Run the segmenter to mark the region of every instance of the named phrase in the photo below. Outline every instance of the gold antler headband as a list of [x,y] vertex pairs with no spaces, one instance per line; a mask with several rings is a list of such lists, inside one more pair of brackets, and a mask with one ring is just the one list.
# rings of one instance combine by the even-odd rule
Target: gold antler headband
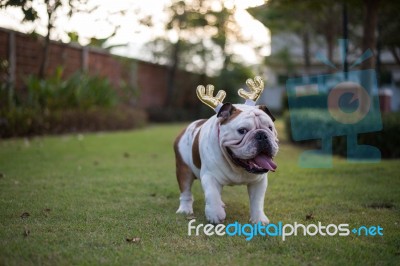
[[[213,96],[214,90],[214,85],[207,85],[205,88],[203,85],[199,85],[196,90],[197,95],[201,102],[202,102],[208,106],[213,109],[218,113],[223,101],[226,96],[226,92],[222,90],[219,90],[216,96]],[[256,102],[259,98],[264,89],[264,83],[261,77],[257,76],[253,79],[247,79],[246,83],[250,91],[249,92],[243,89],[239,89],[238,92],[239,96],[247,100],[245,103],[247,105],[255,106]]]
[[243,89],[239,89],[238,92],[239,96],[245,99],[246,99],[245,105],[252,105],[254,106],[259,98],[264,89],[264,83],[261,77],[260,76],[256,76],[253,80],[251,79],[247,79],[246,83],[248,87],[250,90],[250,92],[247,92],[247,91]]
[[205,104],[213,109],[218,113],[223,101],[226,96],[226,92],[220,89],[215,97],[213,95],[214,90],[214,86],[212,85],[207,85],[206,88],[202,85],[199,85],[196,90],[197,95],[200,100],[201,101]]

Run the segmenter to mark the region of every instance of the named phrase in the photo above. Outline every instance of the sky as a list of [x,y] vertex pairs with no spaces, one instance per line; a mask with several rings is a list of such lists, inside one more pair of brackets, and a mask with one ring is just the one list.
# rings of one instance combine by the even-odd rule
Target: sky
[[[86,45],[89,41],[91,37],[100,38],[105,38],[112,34],[117,26],[116,35],[108,40],[108,45],[125,44],[125,46],[112,50],[112,52],[121,55],[146,60],[142,45],[154,38],[165,34],[162,24],[166,19],[165,8],[172,0],[89,0],[88,5],[89,9],[92,7],[99,6],[96,10],[91,13],[79,13],[75,14],[69,19],[66,15],[68,10],[61,10],[56,21],[55,28],[51,37],[54,40],[60,40],[64,42],[69,42],[69,38],[66,32],[76,31],[80,37],[78,42],[82,45]],[[255,64],[261,62],[261,58],[253,52],[252,46],[261,46],[262,56],[270,55],[270,32],[260,22],[256,20],[245,10],[246,8],[263,4],[265,0],[228,0],[223,2],[227,8],[235,6],[236,10],[234,17],[238,22],[244,35],[253,40],[250,45],[239,45],[232,42],[232,50],[243,57],[246,62],[250,64]],[[0,10],[0,27],[7,28],[26,33],[34,31],[45,36],[47,30],[45,26],[46,20],[46,12],[42,4],[44,0],[38,0],[33,3],[40,10],[39,15],[41,19],[34,23],[21,23],[23,16],[21,11],[16,8],[9,8],[5,10]],[[138,19],[146,18],[148,15],[153,17],[153,27],[149,28],[139,24]]]

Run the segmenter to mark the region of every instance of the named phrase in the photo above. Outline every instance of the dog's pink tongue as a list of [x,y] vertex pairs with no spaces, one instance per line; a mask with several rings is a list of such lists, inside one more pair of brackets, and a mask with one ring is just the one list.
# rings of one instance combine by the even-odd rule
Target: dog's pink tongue
[[254,160],[257,164],[265,169],[267,169],[274,172],[277,167],[277,165],[273,162],[272,158],[267,156],[264,154],[259,154],[258,156],[254,158]]

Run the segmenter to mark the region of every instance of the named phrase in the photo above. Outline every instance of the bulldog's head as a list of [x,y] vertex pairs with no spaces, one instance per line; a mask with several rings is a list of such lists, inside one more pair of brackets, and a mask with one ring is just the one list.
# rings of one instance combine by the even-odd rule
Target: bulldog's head
[[225,103],[218,112],[217,116],[220,123],[219,144],[225,157],[232,167],[237,167],[242,168],[248,172],[257,174],[275,170],[277,166],[273,161],[273,157],[278,153],[278,143],[277,132],[273,123],[275,119],[266,106],[252,106],[240,104],[233,105],[229,103]]

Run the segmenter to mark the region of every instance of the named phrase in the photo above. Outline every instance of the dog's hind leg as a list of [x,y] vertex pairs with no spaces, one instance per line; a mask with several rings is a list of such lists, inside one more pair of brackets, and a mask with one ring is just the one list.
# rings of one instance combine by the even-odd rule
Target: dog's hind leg
[[191,188],[194,180],[194,176],[193,174],[187,165],[183,166],[180,166],[180,167],[176,169],[178,182],[180,190],[180,204],[177,213],[193,214],[193,200],[194,202],[193,196],[191,192]]
[[175,213],[193,214],[193,197],[191,192],[191,188],[195,177],[190,168],[183,160],[178,145],[181,138],[184,132],[182,132],[180,136],[176,140],[174,146],[175,155],[176,159],[176,175],[180,190],[180,204],[178,209]]

